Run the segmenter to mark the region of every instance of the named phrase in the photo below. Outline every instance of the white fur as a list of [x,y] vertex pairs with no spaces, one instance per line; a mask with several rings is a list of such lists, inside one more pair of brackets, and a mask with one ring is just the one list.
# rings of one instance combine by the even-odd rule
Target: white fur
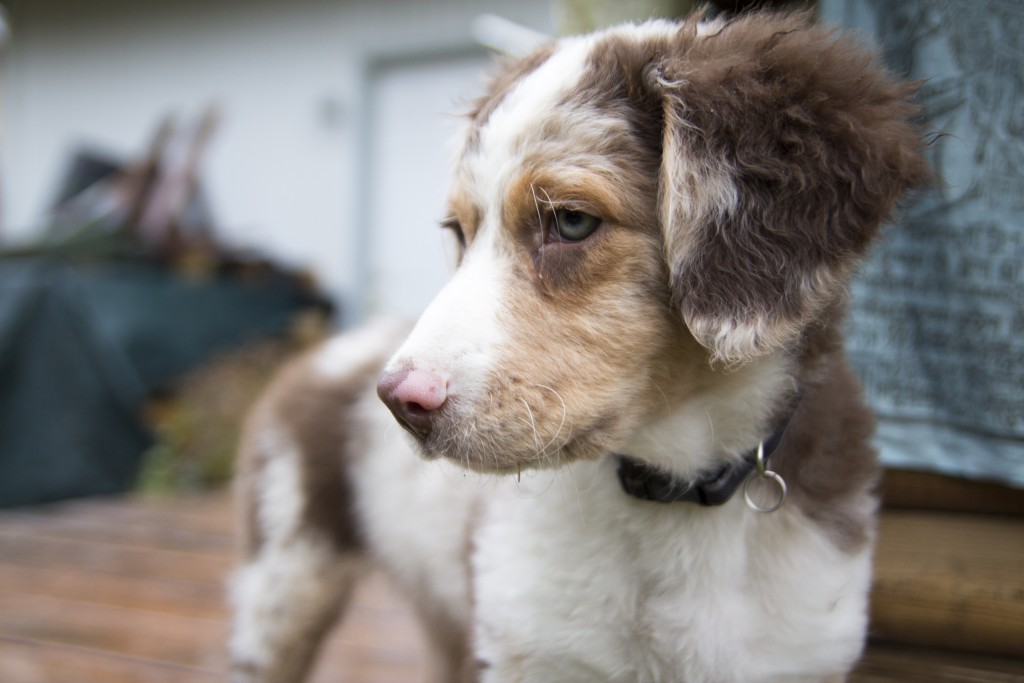
[[477,651],[492,664],[483,681],[540,681],[562,683],[581,681],[706,681],[783,682],[820,680],[858,657],[865,618],[863,598],[870,577],[870,556],[866,551],[852,561],[791,507],[770,517],[752,514],[738,498],[718,509],[644,503],[622,496],[609,461],[574,465],[538,495],[523,497],[513,490],[491,505],[476,540]]
[[738,190],[728,170],[705,159],[698,162],[690,158],[684,144],[678,140],[678,132],[667,135],[666,146],[673,151],[664,158],[662,171],[663,177],[662,186],[667,194],[663,207],[662,223],[665,229],[666,249],[669,254],[684,254],[691,251],[690,239],[694,231],[685,226],[696,226],[704,222],[732,214],[736,210],[739,200]]
[[[233,659],[251,666],[261,668],[280,662],[283,653],[290,652],[296,636],[309,638],[307,623],[322,618],[323,609],[331,610],[354,580],[365,572],[366,564],[357,558],[340,558],[332,552],[325,540],[303,537],[265,550],[258,560],[242,567],[235,574],[231,583],[231,598],[234,609],[230,649]],[[281,589],[283,585],[290,586],[286,592]],[[302,643],[300,648],[314,645]]]
[[730,365],[739,365],[755,357],[776,351],[798,334],[803,321],[771,319],[763,315],[754,315],[748,320],[724,320],[694,315],[686,316],[687,324],[695,337],[712,352],[712,357],[715,362]]
[[681,478],[691,478],[699,471],[708,467],[709,453],[713,461],[726,462],[737,458],[773,430],[767,422],[772,417],[768,412],[775,398],[793,393],[792,359],[782,353],[721,373],[718,381],[698,393],[676,410],[652,421],[636,431],[623,445],[623,451],[661,468],[675,473]]
[[407,333],[407,325],[399,321],[386,319],[378,319],[367,325],[344,335],[335,336],[319,348],[313,360],[315,371],[325,380],[336,380],[352,372],[354,368],[378,362],[382,349],[391,348],[395,340],[400,339],[402,334]]
[[726,20],[719,18],[715,19],[709,20],[699,22],[696,26],[696,33],[698,37],[705,37],[713,35],[721,31],[726,24]]
[[[372,486],[359,490],[359,506],[361,522],[375,541],[373,545],[374,554],[412,598],[432,600],[450,610],[452,618],[464,624],[470,619],[468,567],[461,559],[467,552],[467,537],[477,499],[484,491],[484,485],[471,475],[445,461],[424,463],[408,442],[391,415],[374,396],[367,396],[357,409],[368,432],[376,437],[370,445],[373,455],[358,462],[353,473],[358,481],[379,482],[388,489],[383,492]],[[407,561],[411,557],[418,558],[415,563]]]
[[478,159],[486,160],[486,165],[475,166],[475,177],[480,187],[480,198],[485,201],[485,214],[495,221],[499,217],[508,182],[521,171],[520,161],[524,148],[522,143],[531,136],[562,95],[572,87],[585,63],[593,37],[565,39],[557,53],[527,78],[520,82],[493,113],[488,123],[481,131]]
[[282,542],[297,531],[303,502],[302,497],[298,464],[299,454],[297,446],[283,428],[267,424],[260,432],[258,448],[263,452],[276,454],[267,462],[260,478],[258,516],[261,533],[273,542]]
[[484,388],[482,380],[492,368],[494,351],[501,343],[502,335],[497,319],[498,305],[503,296],[505,268],[492,245],[486,243],[494,238],[491,233],[482,233],[473,250],[466,254],[463,264],[424,312],[410,336],[388,363],[388,370],[400,368],[415,358],[417,367],[433,372],[445,381],[449,393],[457,393],[468,398],[479,397]]

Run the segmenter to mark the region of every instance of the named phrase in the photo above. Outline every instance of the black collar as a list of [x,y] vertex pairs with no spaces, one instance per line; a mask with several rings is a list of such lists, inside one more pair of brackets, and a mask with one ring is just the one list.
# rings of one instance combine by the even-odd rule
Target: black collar
[[[712,471],[702,473],[698,478],[689,481],[674,479],[672,475],[625,455],[616,455],[618,477],[624,491],[629,495],[642,500],[662,503],[689,502],[704,506],[718,506],[730,500],[734,493],[756,468],[758,447],[755,447],[736,462]],[[790,413],[770,438],[763,442],[763,455],[765,464],[778,447],[793,415]]]

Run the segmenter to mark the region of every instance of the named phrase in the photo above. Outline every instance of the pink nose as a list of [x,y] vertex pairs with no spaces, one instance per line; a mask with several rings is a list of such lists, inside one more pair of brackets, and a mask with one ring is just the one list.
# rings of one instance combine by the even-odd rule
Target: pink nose
[[433,413],[443,405],[447,398],[447,390],[446,381],[435,373],[425,370],[404,368],[395,371],[385,372],[380,378],[377,388],[378,395],[391,411],[401,425],[418,437],[424,439],[430,434],[432,427]]

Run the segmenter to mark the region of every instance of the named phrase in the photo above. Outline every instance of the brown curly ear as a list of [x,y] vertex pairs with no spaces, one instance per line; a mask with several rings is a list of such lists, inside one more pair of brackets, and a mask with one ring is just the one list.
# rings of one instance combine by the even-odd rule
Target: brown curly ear
[[720,361],[741,362],[792,344],[844,290],[846,280],[901,194],[929,178],[919,133],[910,122],[917,108],[909,102],[914,87],[897,81],[877,65],[873,55],[830,30],[811,25],[807,17],[755,14],[706,31],[682,30],[670,55],[659,65],[656,77],[665,110],[660,202],[673,296],[691,332]]

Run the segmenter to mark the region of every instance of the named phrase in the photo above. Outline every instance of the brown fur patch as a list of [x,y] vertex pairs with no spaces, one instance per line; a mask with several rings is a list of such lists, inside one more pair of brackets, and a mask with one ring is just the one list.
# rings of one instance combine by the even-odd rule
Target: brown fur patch
[[[711,207],[700,215],[708,220],[668,224],[665,229],[687,235],[670,255],[674,292],[681,311],[700,340],[722,359],[736,361],[786,346],[841,293],[844,280],[901,194],[929,178],[921,153],[921,138],[911,121],[917,110],[909,101],[913,88],[890,77],[868,53],[848,39],[809,23],[807,18],[756,14],[731,22],[715,35],[697,39],[682,31],[670,57],[658,66],[657,79],[665,95],[666,155],[680,155],[682,171],[665,179],[675,190],[665,194],[668,202],[686,202],[695,192],[694,184],[710,180],[735,184],[736,205]],[[694,215],[681,208],[676,215]]]
[[[628,125],[631,134],[628,139],[619,138],[620,146],[615,152],[619,156],[641,155],[647,160],[653,159],[660,166],[663,120],[661,93],[651,87],[651,70],[668,54],[671,47],[667,39],[652,38],[639,41],[612,34],[601,39],[589,55],[587,70],[564,104],[568,106],[593,108],[616,117]],[[656,167],[653,171],[656,178]]]
[[839,330],[842,314],[834,307],[829,325],[810,330],[801,358],[799,379],[803,397],[771,465],[788,482],[792,501],[809,517],[826,528],[837,547],[850,552],[857,551],[872,538],[877,488],[881,470],[870,442],[874,429],[874,416],[865,403],[859,383],[848,367]]
[[248,420],[240,453],[239,487],[245,513],[246,547],[251,554],[262,545],[261,531],[256,514],[261,474],[267,461],[275,457],[276,453],[265,453],[258,437],[269,424],[285,429],[298,448],[300,460],[297,464],[301,472],[302,526],[325,534],[339,551],[353,551],[362,549],[363,542],[353,504],[353,483],[344,462],[358,456],[353,450],[352,407],[376,380],[385,356],[351,370],[343,379],[325,380],[315,372],[312,363],[318,349],[314,349],[287,364],[265,393]]

